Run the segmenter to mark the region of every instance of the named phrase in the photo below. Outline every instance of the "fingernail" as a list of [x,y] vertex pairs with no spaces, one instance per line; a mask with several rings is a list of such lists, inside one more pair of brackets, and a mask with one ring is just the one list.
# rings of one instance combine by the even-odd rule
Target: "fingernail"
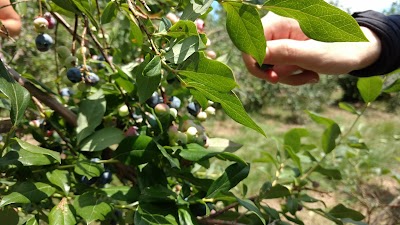
[[291,75],[295,75],[303,73],[303,70],[299,69],[293,72],[292,73]]

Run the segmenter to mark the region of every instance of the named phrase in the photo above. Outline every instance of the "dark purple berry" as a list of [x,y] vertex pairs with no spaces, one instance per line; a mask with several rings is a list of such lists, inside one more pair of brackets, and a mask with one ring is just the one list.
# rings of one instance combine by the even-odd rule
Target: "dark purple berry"
[[199,104],[194,102],[190,102],[187,107],[188,112],[192,115],[196,117],[199,113],[201,109],[201,108]]
[[160,96],[159,95],[157,92],[154,92],[152,95],[146,102],[151,108],[154,108],[158,103],[162,103],[163,101],[162,97]]
[[39,51],[43,52],[48,51],[51,47],[53,43],[53,40],[51,36],[47,34],[40,34],[36,37],[35,41],[36,47]]
[[112,175],[111,171],[105,170],[107,171],[105,171],[100,175],[99,179],[99,183],[102,184],[107,184],[111,182],[112,180]]
[[74,83],[78,83],[78,82],[82,81],[82,76],[81,72],[79,68],[74,67],[69,69],[68,68],[67,75],[68,79],[72,82]]
[[266,71],[273,68],[274,66],[275,65],[269,64],[262,64],[260,67],[258,63],[256,63],[256,66],[260,69],[264,71]]
[[98,178],[96,177],[94,177],[90,179],[88,177],[84,176],[82,176],[81,179],[81,183],[82,183],[89,186],[95,183],[96,183],[96,182]]

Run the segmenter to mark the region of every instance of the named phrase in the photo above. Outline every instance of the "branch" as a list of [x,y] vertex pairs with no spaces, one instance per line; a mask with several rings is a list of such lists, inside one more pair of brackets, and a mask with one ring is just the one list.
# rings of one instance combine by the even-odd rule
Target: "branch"
[[[236,202],[237,203],[233,203],[218,211],[201,220],[201,221],[205,220],[209,220],[211,218],[215,218],[219,216],[233,208],[237,207],[240,204]],[[260,196],[253,196],[248,199],[252,201],[253,201],[259,197]]]
[[245,224],[234,222],[236,221],[228,221],[212,219],[207,219],[199,221],[200,224],[204,224],[217,225],[245,225]]
[[71,125],[75,127],[77,126],[77,115],[65,107],[59,102],[51,96],[48,94],[39,89],[29,81],[21,76],[19,73],[9,66],[10,65],[5,64],[6,67],[8,71],[18,83],[24,87],[29,91],[31,95],[35,97],[40,101],[56,112],[62,117]]

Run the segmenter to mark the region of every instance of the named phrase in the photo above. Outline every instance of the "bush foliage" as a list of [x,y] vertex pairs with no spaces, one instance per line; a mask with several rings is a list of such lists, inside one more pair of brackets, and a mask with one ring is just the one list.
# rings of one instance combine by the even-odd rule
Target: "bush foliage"
[[[10,128],[5,134],[0,153],[1,183],[0,219],[8,224],[202,224],[274,224],[303,223],[296,213],[305,208],[339,224],[352,223],[361,225],[364,215],[341,204],[330,209],[313,207],[308,204],[320,201],[308,195],[308,189],[317,184],[310,179],[315,174],[320,174],[329,179],[342,179],[341,171],[337,168],[325,168],[325,160],[338,146],[353,150],[366,149],[361,137],[349,139],[336,122],[311,112],[307,114],[324,128],[321,138],[312,145],[302,145],[302,138],[308,135],[307,129],[292,129],[285,134],[282,150],[275,155],[265,152],[264,163],[270,163],[276,168],[276,178],[265,180],[257,196],[248,196],[245,190],[238,192],[236,188],[250,173],[250,164],[234,154],[242,145],[217,138],[209,138],[202,122],[214,114],[216,107],[237,122],[256,131],[260,135],[267,136],[248,114],[237,96],[239,92],[232,68],[214,58],[210,51],[210,42],[201,24],[211,10],[213,0],[157,1],[109,0],[43,0],[36,2],[15,1],[13,5],[23,17],[24,31],[19,40],[5,42],[3,53],[6,59],[0,63],[0,89],[2,93],[2,107],[10,112]],[[321,41],[366,41],[355,20],[346,13],[320,0],[298,0],[295,5],[291,1],[271,0],[266,2],[224,1],[217,2],[227,15],[226,30],[235,47],[251,55],[261,64],[265,55],[266,45],[260,20],[259,10],[266,10],[297,19],[308,36]],[[38,51],[33,22],[35,18],[47,16],[57,21],[54,28],[43,31],[51,36],[54,42],[48,51]],[[375,77],[358,81],[358,87],[367,107],[382,92],[383,78]],[[216,160],[228,161],[229,165],[219,174],[207,174],[211,162]],[[283,201],[282,207],[276,209],[265,204],[264,200],[277,198]],[[363,114],[347,104],[342,104],[343,108],[358,116]],[[385,92],[396,92],[400,88],[396,80]]]

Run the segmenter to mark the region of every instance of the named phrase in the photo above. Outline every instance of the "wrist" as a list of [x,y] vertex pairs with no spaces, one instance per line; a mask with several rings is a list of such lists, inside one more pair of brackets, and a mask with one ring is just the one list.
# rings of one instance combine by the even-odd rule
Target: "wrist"
[[362,26],[360,27],[366,37],[369,41],[366,45],[362,44],[362,48],[360,49],[360,53],[361,55],[354,68],[354,70],[360,70],[365,68],[375,63],[379,58],[382,50],[381,41],[377,35],[368,28]]

